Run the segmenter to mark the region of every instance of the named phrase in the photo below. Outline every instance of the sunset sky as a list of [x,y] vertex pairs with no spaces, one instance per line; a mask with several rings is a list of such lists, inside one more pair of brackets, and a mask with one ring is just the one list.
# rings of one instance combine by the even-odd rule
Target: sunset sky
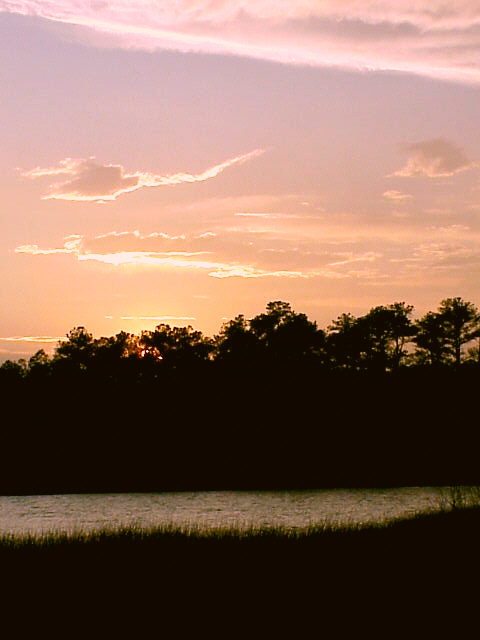
[[414,305],[416,318],[437,307],[442,298],[460,296],[480,307],[480,4],[472,1],[269,0],[0,0],[0,178],[1,210],[0,259],[0,360],[27,357],[42,347],[49,351],[74,326],[83,325],[96,336],[153,329],[158,323],[193,326],[211,336],[238,313],[253,318],[272,300],[284,300],[324,328],[343,311],[362,316],[373,306],[403,301]]

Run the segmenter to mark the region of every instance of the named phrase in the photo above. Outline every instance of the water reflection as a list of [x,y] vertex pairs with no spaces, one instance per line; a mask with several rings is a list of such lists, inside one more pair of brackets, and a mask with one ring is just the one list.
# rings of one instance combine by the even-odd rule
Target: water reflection
[[252,526],[267,526],[302,527],[312,524],[326,524],[365,523],[438,508],[444,491],[440,488],[410,487],[391,489],[288,491],[240,491],[127,494],[46,495],[36,496],[0,496],[0,528],[3,533],[33,533],[38,534],[56,531],[95,530],[106,526],[117,527],[135,524],[142,528],[165,524],[206,527],[231,525],[242,528]]

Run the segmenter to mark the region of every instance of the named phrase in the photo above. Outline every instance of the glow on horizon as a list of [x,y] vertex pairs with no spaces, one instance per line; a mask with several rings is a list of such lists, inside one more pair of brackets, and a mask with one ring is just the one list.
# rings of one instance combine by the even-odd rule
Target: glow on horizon
[[189,322],[206,335],[213,335],[225,319],[262,313],[270,300],[283,300],[325,328],[342,312],[360,316],[375,306],[403,299],[420,316],[447,297],[461,296],[480,307],[480,139],[477,135],[480,92],[480,8],[470,2],[287,0],[173,0],[108,0],[99,3],[68,0],[0,0],[0,70],[6,88],[0,102],[0,120],[3,124],[0,173],[3,218],[0,224],[1,357],[36,347],[35,338],[55,339],[73,326],[85,326],[94,336],[113,335],[126,328],[140,330],[157,322]]

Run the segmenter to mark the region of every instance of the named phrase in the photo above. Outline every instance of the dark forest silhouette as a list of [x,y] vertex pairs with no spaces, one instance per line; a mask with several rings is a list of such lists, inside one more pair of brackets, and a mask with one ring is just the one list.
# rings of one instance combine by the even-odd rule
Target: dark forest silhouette
[[[402,302],[372,308],[365,316],[357,317],[345,312],[323,331],[304,314],[294,312],[289,303],[280,301],[270,302],[265,312],[247,320],[242,314],[224,324],[218,334],[211,338],[190,327],[172,327],[167,324],[159,324],[154,331],[144,331],[139,335],[121,332],[114,336],[95,339],[83,326],[73,328],[56,348],[52,358],[41,348],[28,360],[6,361],[0,368],[0,379],[3,383],[20,378],[45,378],[49,376],[83,374],[110,380],[125,377],[154,377],[168,371],[197,370],[213,363],[218,367],[252,368],[273,366],[288,370],[299,366],[332,371],[339,370],[378,372],[395,371],[402,367],[458,367],[462,364],[480,363],[480,315],[475,305],[458,297],[443,300],[436,312],[429,312],[417,321],[412,320],[413,307]],[[471,347],[464,353],[466,344]]]
[[224,324],[213,339],[190,327],[172,327],[164,323],[139,335],[121,332],[111,337],[94,338],[83,326],[73,328],[50,357],[41,349],[28,360],[6,361],[0,368],[0,389],[3,411],[1,493],[134,490],[266,488],[313,488],[325,486],[387,486],[419,484],[478,484],[476,396],[480,375],[480,315],[475,305],[458,298],[443,299],[437,310],[413,321],[413,307],[403,302],[372,308],[364,317],[342,314],[323,331],[303,313],[296,313],[286,301],[269,302],[265,312],[247,320],[242,314]]

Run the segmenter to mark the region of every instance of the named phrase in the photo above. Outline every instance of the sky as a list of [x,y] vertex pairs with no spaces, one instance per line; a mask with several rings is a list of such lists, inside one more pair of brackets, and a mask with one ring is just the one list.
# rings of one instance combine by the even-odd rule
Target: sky
[[475,1],[287,0],[0,0],[0,360],[26,358],[42,347],[48,352],[75,326],[84,326],[97,337],[153,329],[157,324],[190,325],[211,337],[239,313],[251,318],[264,311],[268,301],[284,300],[324,329],[342,313],[365,314],[373,307],[403,301],[414,306],[415,318],[437,308],[442,299],[458,296],[480,307],[480,5]]

